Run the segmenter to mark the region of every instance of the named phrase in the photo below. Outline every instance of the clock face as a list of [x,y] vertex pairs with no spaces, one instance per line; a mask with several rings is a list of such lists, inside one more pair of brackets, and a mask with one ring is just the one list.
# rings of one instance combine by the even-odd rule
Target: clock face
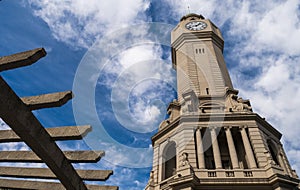
[[193,21],[188,23],[187,23],[185,27],[189,30],[196,31],[202,30],[206,28],[207,26],[208,25],[204,22],[200,21]]

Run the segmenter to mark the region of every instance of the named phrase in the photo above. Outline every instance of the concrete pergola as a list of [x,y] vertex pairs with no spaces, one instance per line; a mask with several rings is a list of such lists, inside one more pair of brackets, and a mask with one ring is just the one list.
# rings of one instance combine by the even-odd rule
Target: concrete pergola
[[[0,162],[44,163],[49,167],[47,168],[11,167],[0,167],[0,189],[49,189],[53,190],[57,189],[78,190],[117,190],[118,186],[90,185],[86,185],[83,180],[98,181],[106,181],[114,172],[110,170],[75,170],[71,163],[97,163],[104,155],[104,151],[62,151],[56,144],[55,140],[79,140],[92,130],[91,126],[67,126],[51,128],[44,128],[37,118],[30,111],[45,108],[60,107],[72,99],[73,95],[71,91],[61,92],[21,98],[16,95],[16,94],[0,75],[0,118],[13,130],[0,130],[0,143],[19,142],[24,142],[30,147],[31,151],[0,151]],[[34,63],[46,55],[46,51],[42,48],[36,49],[7,56],[0,57],[0,72],[30,65]],[[57,179],[61,182],[51,182],[39,181],[35,179]],[[36,180],[28,180],[25,178],[32,178]]]

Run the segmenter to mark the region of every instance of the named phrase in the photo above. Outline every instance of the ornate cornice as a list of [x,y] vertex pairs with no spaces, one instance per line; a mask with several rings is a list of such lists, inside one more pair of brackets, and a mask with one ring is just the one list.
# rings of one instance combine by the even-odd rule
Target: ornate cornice
[[197,32],[183,33],[172,43],[172,47],[176,49],[176,48],[182,44],[187,42],[190,40],[196,40],[198,41],[202,39],[204,40],[208,39],[207,40],[213,39],[211,40],[221,49],[223,49],[224,45],[224,40],[218,36],[215,32],[211,31],[204,31],[202,32]]
[[255,113],[247,113],[243,114],[237,113],[238,114],[233,113],[229,113],[227,114],[223,113],[209,114],[204,114],[198,113],[196,114],[192,114],[182,115],[157,132],[152,138],[152,145],[159,138],[161,137],[175,128],[182,123],[195,123],[199,126],[199,122],[214,122],[241,121],[255,121],[261,125],[266,129],[269,131],[279,139],[281,138],[282,134],[264,119],[257,114]]

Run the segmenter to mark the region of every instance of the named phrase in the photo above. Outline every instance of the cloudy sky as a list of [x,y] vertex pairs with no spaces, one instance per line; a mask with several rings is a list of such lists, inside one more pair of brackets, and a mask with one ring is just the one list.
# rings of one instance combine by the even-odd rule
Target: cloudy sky
[[[151,167],[152,151],[150,138],[156,131],[159,124],[165,117],[165,110],[168,102],[175,98],[176,90],[175,72],[171,69],[170,54],[170,31],[178,22],[181,17],[189,12],[199,13],[212,20],[222,31],[225,42],[224,56],[235,87],[243,98],[250,99],[254,110],[277,128],[283,135],[282,141],[293,168],[300,171],[300,95],[300,0],[247,1],[235,0],[220,1],[214,0],[176,0],[109,0],[1,0],[0,5],[0,56],[7,55],[43,46],[48,54],[36,64],[29,67],[0,73],[20,96],[25,96],[73,89],[75,96],[74,100],[61,108],[40,110],[33,112],[45,127],[87,124],[92,124],[94,130],[83,141],[58,143],[64,149],[105,149],[106,157],[95,166],[90,167],[114,169],[115,173],[106,184],[119,185],[121,189],[140,190],[146,185]],[[1,149],[26,149],[25,144],[4,144]],[[88,167],[85,165],[76,165],[76,167]]]

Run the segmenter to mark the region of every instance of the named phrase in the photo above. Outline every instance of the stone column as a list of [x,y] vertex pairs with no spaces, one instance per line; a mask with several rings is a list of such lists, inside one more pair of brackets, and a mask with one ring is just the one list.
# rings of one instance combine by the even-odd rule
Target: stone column
[[196,143],[197,151],[198,165],[199,169],[204,169],[205,167],[205,161],[202,140],[201,132],[201,128],[197,128],[196,131],[196,139],[197,145]]
[[257,168],[254,155],[251,147],[250,142],[249,140],[244,126],[239,128],[241,133],[242,139],[244,146],[247,158],[249,162],[249,168]]
[[215,127],[211,127],[210,129],[211,135],[212,145],[214,160],[216,169],[221,169],[222,167],[221,156],[218,143],[217,137],[215,129]]
[[239,168],[238,158],[237,155],[234,143],[231,132],[231,127],[225,127],[225,131],[228,145],[230,157],[233,169]]

